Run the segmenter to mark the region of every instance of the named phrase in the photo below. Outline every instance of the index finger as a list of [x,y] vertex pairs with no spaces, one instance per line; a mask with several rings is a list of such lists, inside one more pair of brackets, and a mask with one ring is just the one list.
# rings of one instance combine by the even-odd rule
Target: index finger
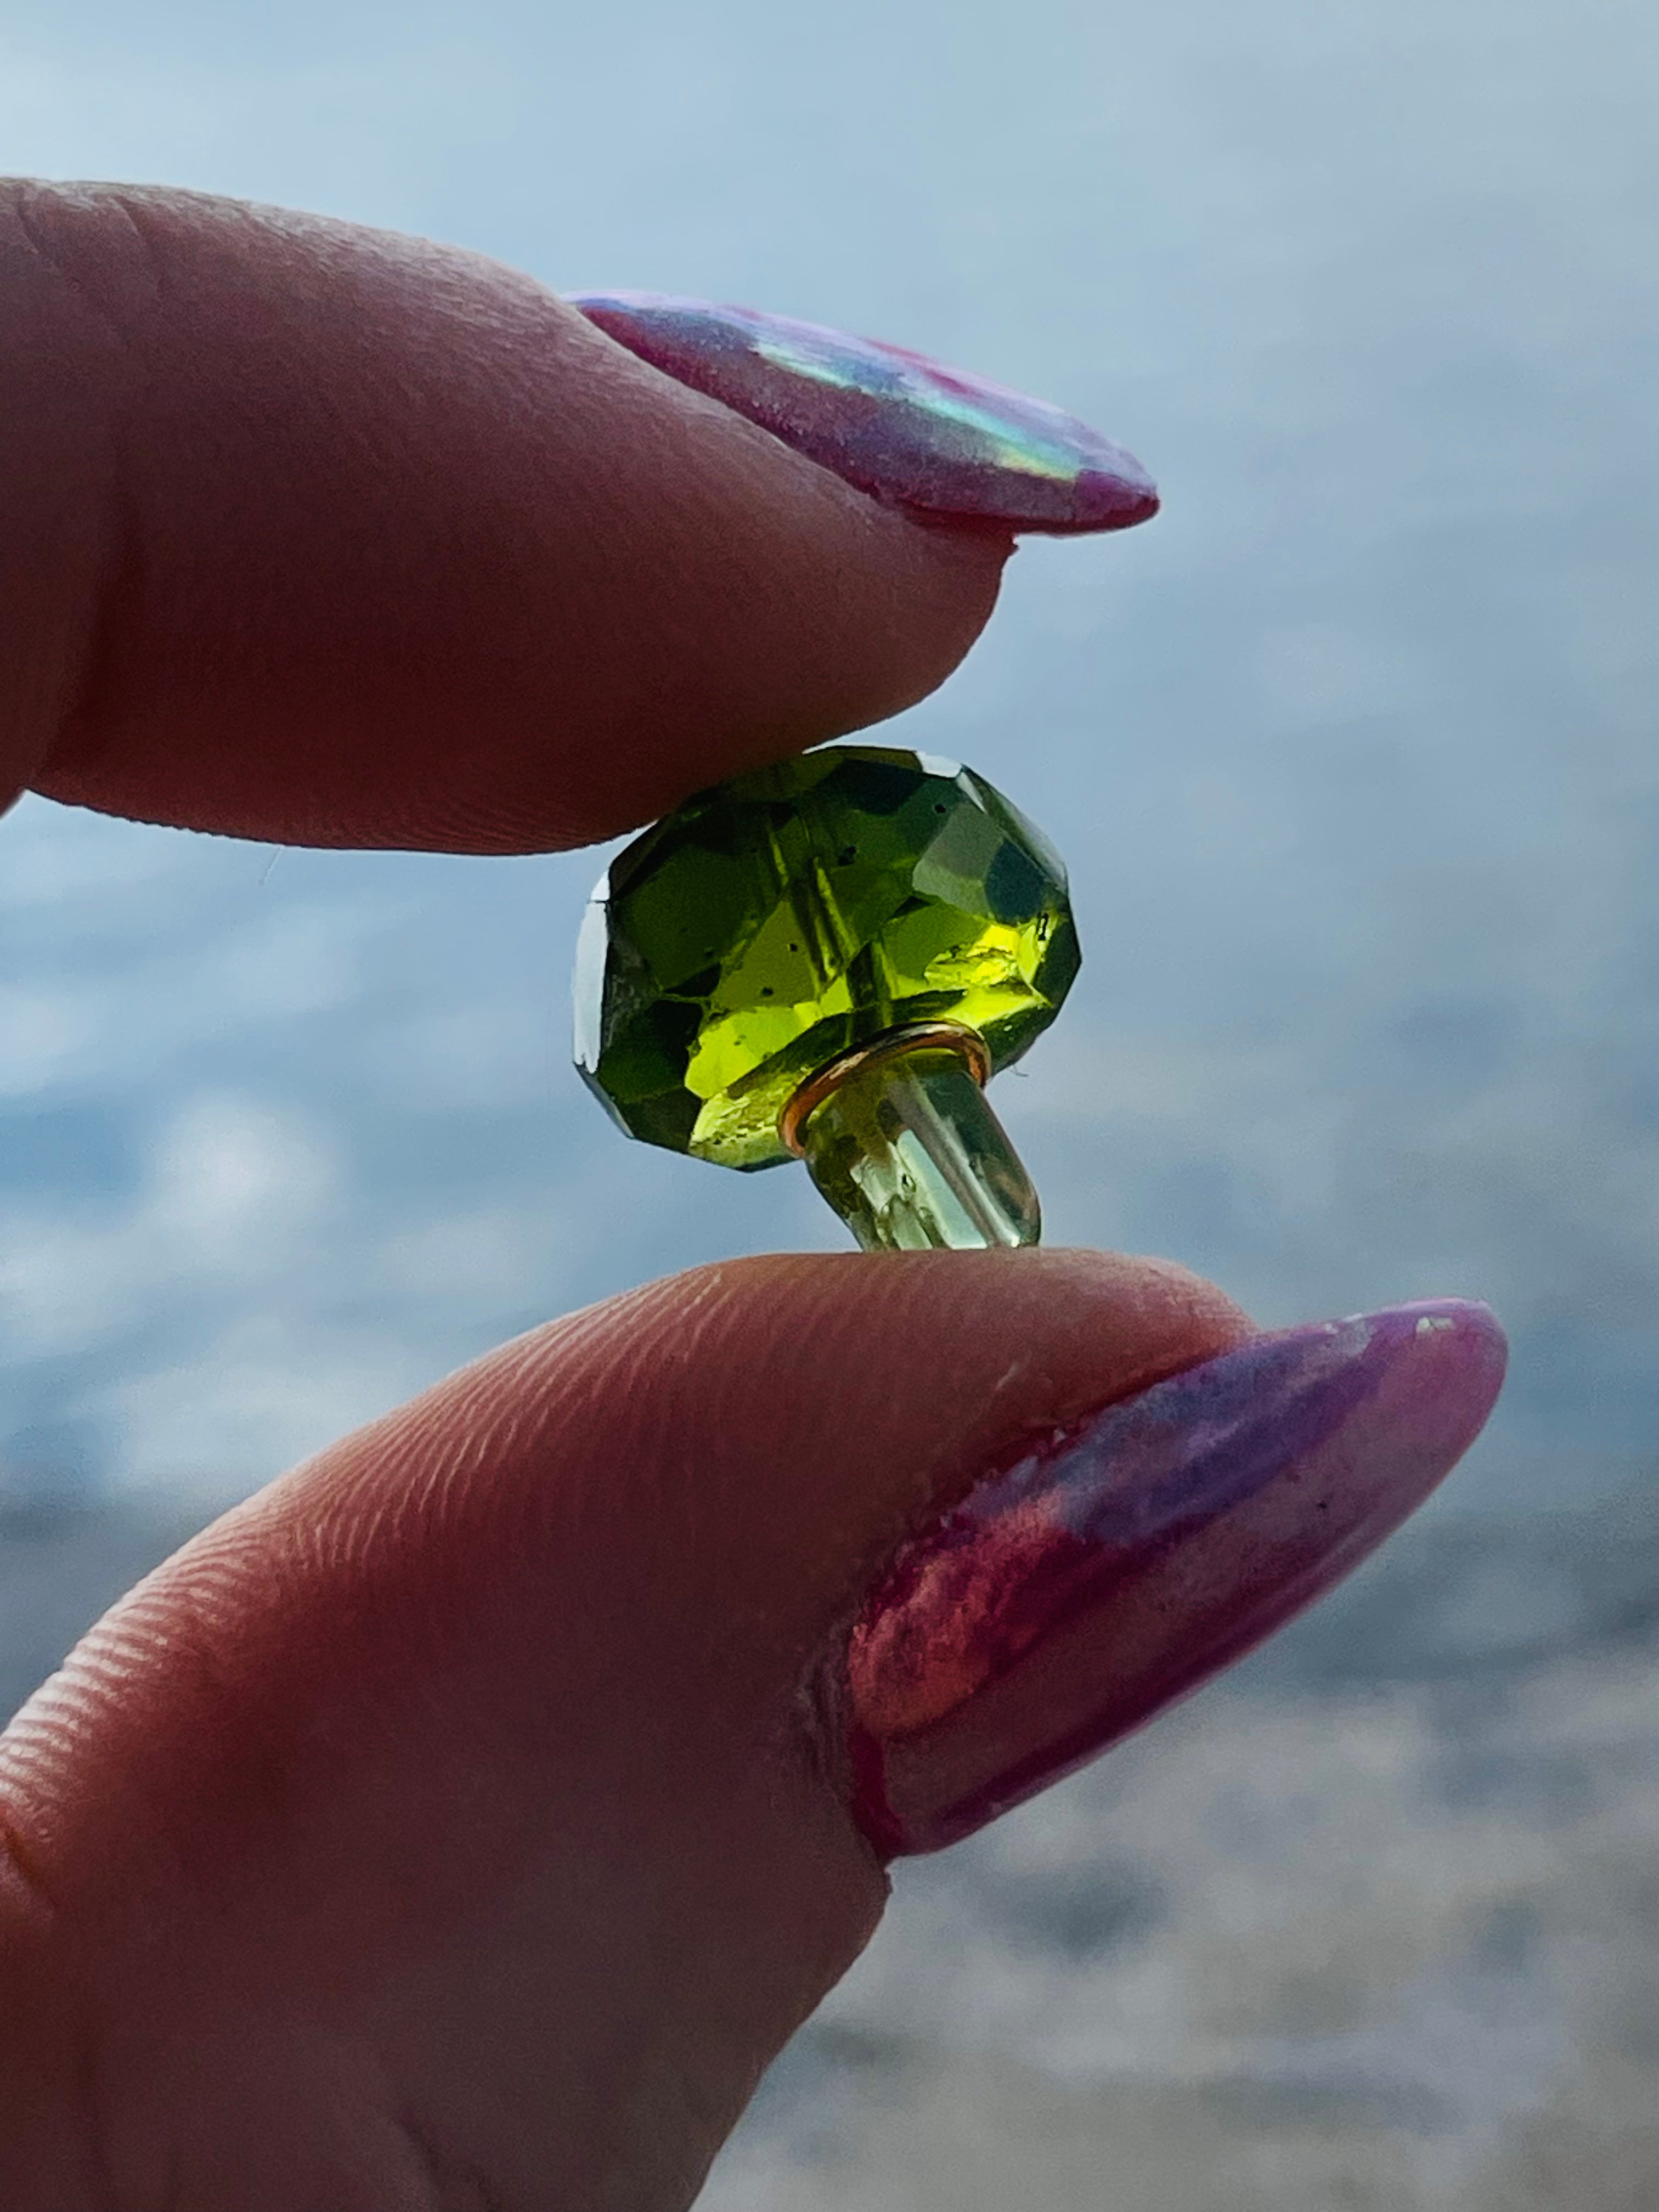
[[313,217],[176,191],[12,182],[0,201],[0,596],[11,639],[0,686],[0,806],[25,788],[117,814],[276,842],[485,851],[538,850],[592,840],[653,817],[696,787],[892,714],[932,690],[957,662],[992,611],[1009,534],[931,526],[871,499],[732,410],[649,367],[533,281],[471,253]]

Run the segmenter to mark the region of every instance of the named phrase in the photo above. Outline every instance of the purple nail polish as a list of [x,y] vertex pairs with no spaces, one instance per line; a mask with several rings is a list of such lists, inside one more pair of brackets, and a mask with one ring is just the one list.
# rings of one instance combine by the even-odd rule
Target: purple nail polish
[[948,1845],[1072,1771],[1259,1642],[1341,1577],[1407,1516],[1451,1468],[1482,1427],[1502,1382],[1507,1350],[1501,1328],[1484,1305],[1441,1300],[1264,1336],[1165,1381],[1042,1443],[984,1482],[900,1555],[854,1632],[847,1667],[857,1817],[884,1856]]
[[724,404],[868,494],[936,514],[998,521],[1017,531],[1072,533],[1117,530],[1150,519],[1159,505],[1153,483],[1133,457],[1062,410],[985,380],[958,373],[910,351],[815,325],[738,307],[647,293],[574,295],[571,302],[618,343],[667,374]]

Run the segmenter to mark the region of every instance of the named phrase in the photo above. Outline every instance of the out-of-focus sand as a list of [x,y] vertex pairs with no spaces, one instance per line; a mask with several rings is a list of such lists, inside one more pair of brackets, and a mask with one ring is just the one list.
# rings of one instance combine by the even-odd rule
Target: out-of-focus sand
[[1659,1512],[1645,1502],[1597,1519],[1410,1532],[1353,1587],[1255,1661],[1097,1766],[954,1852],[898,1867],[893,1911],[865,1959],[774,2069],[702,2200],[715,2212],[1655,2212],[1659,2206]]
[[[1659,2204],[1659,1488],[1594,1516],[1427,1525],[1407,1532],[1347,1589],[1244,1667],[1096,1767],[955,1851],[898,1867],[893,1911],[866,1956],[774,2068],[702,2199],[715,2212],[1652,2212]],[[0,1513],[0,1698],[15,1703],[115,1590],[167,1548],[179,1530],[130,1513],[70,1514]]]

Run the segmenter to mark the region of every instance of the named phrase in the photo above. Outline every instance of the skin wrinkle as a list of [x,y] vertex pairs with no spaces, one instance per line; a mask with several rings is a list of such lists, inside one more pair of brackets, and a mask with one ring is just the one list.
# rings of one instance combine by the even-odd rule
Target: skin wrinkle
[[[43,757],[50,759],[62,750],[68,730],[95,725],[100,700],[110,686],[118,653],[118,640],[143,590],[143,538],[126,468],[118,401],[112,392],[104,399],[110,424],[108,470],[102,494],[105,547],[102,563],[88,590],[79,666],[61,702],[56,728],[46,737]],[[130,378],[139,368],[122,317],[60,246],[49,222],[40,219],[45,198],[26,191],[14,204],[19,226],[40,261],[95,319]],[[149,276],[145,305],[153,308],[163,302],[162,264],[131,208],[116,193],[102,195],[104,207],[116,210],[140,248],[137,274]],[[123,259],[123,276],[135,274],[130,260]]]
[[137,264],[124,256],[120,264],[123,277],[149,275],[149,306],[159,305],[162,300],[161,264],[129,204],[118,191],[108,188],[97,194],[72,185],[44,187],[27,181],[9,196],[9,209],[32,252],[54,279],[74,295],[78,305],[95,319],[111,348],[131,360],[132,353],[125,318],[109,302],[103,289],[64,248],[52,218],[112,211],[140,248]]
[[[8,610],[8,659],[0,688],[0,813],[46,757],[79,684],[97,608],[98,580],[109,559],[106,483],[114,465],[109,390],[119,370],[118,339],[91,318],[88,307],[35,242],[27,214],[0,194],[0,267],[8,310],[8,344],[0,350],[0,601]],[[75,380],[60,374],[58,356],[70,345],[82,370]]]
[[392,2115],[392,2125],[402,2134],[425,2173],[431,2192],[430,2212],[508,2212],[504,2201],[491,2187],[486,2176],[474,2167],[460,2172],[445,2160],[412,2114],[405,2111]]
[[34,1905],[42,1909],[49,1919],[57,1917],[59,1908],[37,1856],[0,1808],[0,1859]]
[[[94,1741],[131,1702],[149,1703],[149,1686],[159,1678],[167,1680],[171,1701],[201,1726],[233,1697],[237,1677],[234,1632],[222,1649],[234,1613],[222,1609],[224,1581],[209,1569],[155,1597],[142,1591],[97,1626],[77,1650],[61,1694],[73,1711],[73,1736]],[[210,1892],[195,1822],[174,1823],[157,1815],[181,1766],[193,1762],[174,1755],[166,1768],[124,1777],[129,1794],[127,1831],[133,1856],[124,1879],[136,1888],[147,1865],[153,1887],[203,1899]],[[245,1795],[238,1808],[239,1822],[246,1826],[275,1804],[281,1779],[269,1773],[263,1778],[259,1802]],[[240,1748],[245,1767],[261,1723],[249,1715]]]
[[[125,2189],[95,2198],[97,2212],[222,2212],[233,2203],[239,2212],[440,2212],[431,2170],[397,2117],[395,2088],[362,2034],[324,2031],[297,2019],[284,2023],[281,2037],[264,2037],[246,2057],[248,2105],[260,2130],[285,2148],[281,2169],[250,2191],[188,2105],[164,2136],[146,2146],[141,2156],[119,2161]],[[304,2051],[302,2074],[327,2088],[308,2110],[291,2110],[289,2094],[276,2083],[275,2065],[284,2041]]]

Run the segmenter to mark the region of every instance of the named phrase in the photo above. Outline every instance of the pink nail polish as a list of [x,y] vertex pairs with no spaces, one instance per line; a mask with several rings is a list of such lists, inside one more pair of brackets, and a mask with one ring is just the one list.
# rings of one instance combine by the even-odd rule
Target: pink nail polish
[[1482,1426],[1500,1388],[1507,1353],[1501,1328],[1484,1305],[1443,1300],[1265,1336],[1161,1383],[1040,1444],[986,1481],[900,1555],[854,1630],[847,1662],[857,1818],[884,1856],[930,1850],[957,1840],[1086,1761],[1255,1644],[1340,1578],[1410,1513],[1455,1463]]
[[1152,480],[1133,457],[1060,409],[903,349],[825,327],[743,308],[647,293],[574,295],[572,303],[620,343],[668,375],[720,401],[872,495],[938,515],[1000,522],[1014,531],[1071,533],[1117,530],[1150,519],[1159,504]]

